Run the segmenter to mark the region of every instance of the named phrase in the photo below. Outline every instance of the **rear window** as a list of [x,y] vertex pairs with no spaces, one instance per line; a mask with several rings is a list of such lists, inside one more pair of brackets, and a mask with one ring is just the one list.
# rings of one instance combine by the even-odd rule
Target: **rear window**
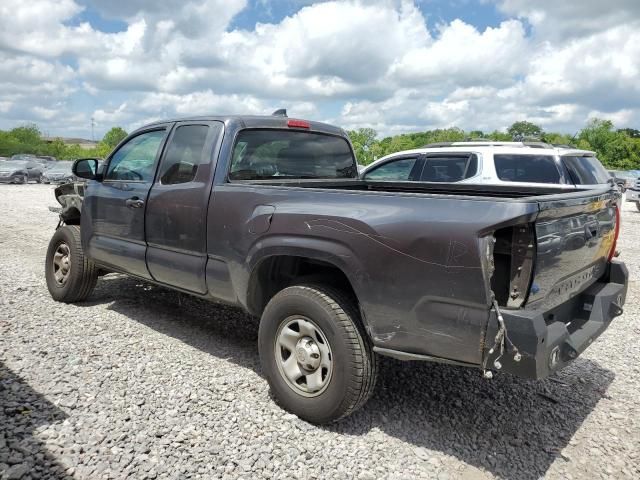
[[512,182],[522,182],[559,184],[561,177],[553,156],[545,155],[495,154],[494,161],[497,175],[500,180]]
[[608,173],[604,168],[596,157],[586,156],[563,156],[561,159],[567,170],[572,181],[576,185],[583,185],[606,184],[610,177]]
[[266,180],[276,178],[307,179],[337,179],[356,178],[358,174],[355,160],[348,142],[342,137],[307,132],[280,130],[243,130],[238,136],[234,148],[229,176],[229,180]]

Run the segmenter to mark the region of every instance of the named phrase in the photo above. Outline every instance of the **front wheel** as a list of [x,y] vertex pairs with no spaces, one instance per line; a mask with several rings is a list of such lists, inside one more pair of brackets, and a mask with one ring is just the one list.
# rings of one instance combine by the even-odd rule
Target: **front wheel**
[[377,359],[371,348],[370,340],[364,331],[355,302],[342,292],[323,285],[300,285],[286,288],[274,296],[268,304],[262,316],[259,329],[259,348],[262,367],[275,399],[283,408],[312,423],[327,423],[346,417],[366,403],[374,389],[377,372]]
[[60,227],[54,234],[49,244],[46,257],[45,272],[47,286],[52,298],[58,301],[69,303],[81,301],[89,296],[96,284],[98,275],[98,271],[92,261],[85,256],[82,248],[80,236],[80,228],[74,225]]

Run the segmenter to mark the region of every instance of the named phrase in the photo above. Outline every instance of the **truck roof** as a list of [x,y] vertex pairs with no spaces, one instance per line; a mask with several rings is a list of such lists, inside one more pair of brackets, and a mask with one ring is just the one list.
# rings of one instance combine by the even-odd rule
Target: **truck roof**
[[[159,120],[145,125],[140,129],[155,125],[167,123],[199,121],[217,121],[225,123],[225,125],[236,125],[240,128],[295,128],[297,127],[288,125],[289,120],[302,121],[309,123],[309,131],[346,136],[346,132],[341,128],[326,123],[295,118],[289,117],[285,115],[217,115],[195,116]],[[308,130],[305,127],[302,131]]]

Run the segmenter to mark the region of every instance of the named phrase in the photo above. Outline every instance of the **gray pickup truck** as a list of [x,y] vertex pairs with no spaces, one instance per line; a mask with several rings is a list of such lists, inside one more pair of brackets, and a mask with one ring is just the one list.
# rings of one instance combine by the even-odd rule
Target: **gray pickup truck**
[[100,274],[118,272],[214,301],[235,305],[260,318],[259,349],[264,374],[277,401],[286,409],[313,423],[338,420],[365,404],[375,386],[378,354],[405,360],[424,360],[477,368],[489,379],[497,370],[532,379],[544,378],[577,357],[622,311],[627,289],[627,272],[624,264],[614,259],[619,226],[618,193],[611,189],[563,191],[553,187],[528,187],[377,182],[359,179],[353,150],[344,131],[329,125],[278,116],[208,117],[159,122],[137,130],[116,147],[99,170],[97,159],[76,160],[73,173],[89,182],[57,188],[56,196],[61,204],[60,223],[51,240],[46,257],[46,281],[54,300],[78,303],[89,296]]

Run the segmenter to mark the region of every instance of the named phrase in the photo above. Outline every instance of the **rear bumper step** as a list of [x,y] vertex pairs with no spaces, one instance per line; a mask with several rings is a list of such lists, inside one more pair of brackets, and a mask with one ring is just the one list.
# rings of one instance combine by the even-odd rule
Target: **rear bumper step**
[[[547,311],[533,310],[501,311],[509,337],[521,354],[521,361],[515,361],[513,353],[506,351],[499,361],[502,370],[523,378],[542,379],[565,366],[580,355],[599,335],[607,329],[613,318],[622,314],[622,308],[626,299],[628,272],[623,262],[614,261],[609,266],[609,270],[603,279],[561,305]],[[492,313],[486,338],[491,339],[495,338],[498,328],[496,316]],[[492,370],[499,351],[489,356],[487,363],[488,368]],[[489,355],[490,344],[485,348],[484,355]]]

